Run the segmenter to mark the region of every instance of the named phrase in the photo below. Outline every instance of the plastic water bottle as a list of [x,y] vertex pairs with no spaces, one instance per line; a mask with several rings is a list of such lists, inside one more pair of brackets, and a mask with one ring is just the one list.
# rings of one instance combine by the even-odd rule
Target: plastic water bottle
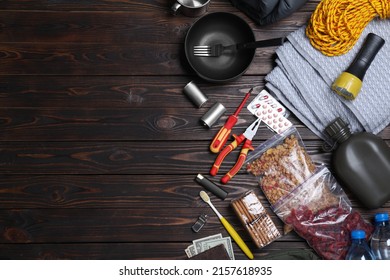
[[351,233],[352,243],[347,253],[346,259],[349,260],[375,260],[375,257],[372,252],[365,238],[366,236],[365,232],[362,230],[353,230]]
[[371,248],[374,255],[376,259],[381,260],[390,260],[390,232],[389,215],[386,213],[377,213],[375,216],[375,229],[371,239]]

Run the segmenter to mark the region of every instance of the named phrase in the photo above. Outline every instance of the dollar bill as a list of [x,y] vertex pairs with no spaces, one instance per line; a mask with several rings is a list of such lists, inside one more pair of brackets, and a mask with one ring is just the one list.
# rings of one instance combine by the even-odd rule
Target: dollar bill
[[205,241],[201,243],[201,250],[202,252],[219,245],[222,244],[224,245],[231,260],[233,260],[235,259],[234,254],[232,243],[230,237],[226,237],[221,239],[211,240]]
[[[231,246],[231,240],[230,243],[230,248],[229,246],[229,242],[223,238],[221,233],[220,233],[218,234],[217,234],[198,239],[194,240],[193,239],[193,244],[189,246],[185,249],[185,252],[188,258],[190,258],[198,254],[203,252],[209,248],[211,248],[218,245],[223,243],[227,245],[225,245],[226,250],[230,250]],[[217,243],[213,246],[212,246],[203,245],[213,241],[217,241],[219,240],[223,240],[222,243],[221,242]],[[213,244],[215,243],[211,243],[209,244]],[[233,252],[232,249],[231,252]]]
[[185,250],[187,257],[190,258],[195,255],[196,255],[195,248],[195,246],[193,245],[189,245],[191,246],[188,246]]
[[219,234],[213,235],[199,239],[195,240],[193,240],[193,244],[195,248],[195,253],[198,254],[202,252],[203,252],[202,247],[202,243],[210,241],[222,239],[222,235],[221,233]]

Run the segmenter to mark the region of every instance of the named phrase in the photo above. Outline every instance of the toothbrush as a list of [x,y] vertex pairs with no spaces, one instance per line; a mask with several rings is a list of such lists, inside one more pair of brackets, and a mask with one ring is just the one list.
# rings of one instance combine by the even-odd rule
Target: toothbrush
[[200,194],[199,194],[203,201],[208,204],[218,217],[223,225],[230,235],[240,248],[246,255],[249,259],[253,259],[254,257],[252,253],[245,243],[239,235],[230,224],[218,211],[211,202],[211,201],[207,193],[201,190]]

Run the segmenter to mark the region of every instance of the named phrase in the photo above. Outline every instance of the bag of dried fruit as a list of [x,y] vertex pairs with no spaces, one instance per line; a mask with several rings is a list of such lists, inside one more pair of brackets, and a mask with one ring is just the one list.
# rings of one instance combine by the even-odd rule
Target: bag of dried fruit
[[286,225],[285,233],[293,229],[308,242],[311,247],[324,259],[344,259],[350,243],[350,231],[357,228],[365,230],[369,239],[373,229],[372,225],[364,221],[359,213],[353,210],[345,193],[327,168],[321,166],[317,168],[308,154],[301,138],[296,128],[292,127],[280,135],[276,135],[255,149],[247,161],[246,167],[249,172],[255,175],[263,192],[269,201],[273,210]]
[[361,229],[365,231],[368,240],[372,234],[373,228],[371,224],[366,222],[358,212],[352,209],[350,201],[329,170],[325,167],[323,167],[305,182],[273,206],[273,210],[286,224],[291,225],[298,235],[305,239],[308,243],[322,258],[335,260],[344,259],[351,243],[350,236],[351,231],[355,229]]
[[316,167],[307,153],[302,140],[298,132],[294,126],[279,135],[276,135],[258,147],[251,153],[246,162],[247,171],[251,173],[257,177],[261,188],[271,205],[276,203],[293,190],[304,182],[314,174]]

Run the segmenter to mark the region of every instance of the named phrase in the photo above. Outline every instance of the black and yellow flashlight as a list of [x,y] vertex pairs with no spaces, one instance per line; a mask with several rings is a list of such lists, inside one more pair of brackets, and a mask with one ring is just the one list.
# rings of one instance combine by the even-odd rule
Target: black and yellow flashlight
[[379,36],[373,33],[369,33],[367,36],[365,41],[359,52],[353,61],[350,65],[347,70],[340,74],[340,75],[335,81],[332,85],[332,90],[341,96],[349,100],[352,100],[356,98],[361,89],[364,76],[367,70],[371,64],[376,55],[385,43],[385,40]]

